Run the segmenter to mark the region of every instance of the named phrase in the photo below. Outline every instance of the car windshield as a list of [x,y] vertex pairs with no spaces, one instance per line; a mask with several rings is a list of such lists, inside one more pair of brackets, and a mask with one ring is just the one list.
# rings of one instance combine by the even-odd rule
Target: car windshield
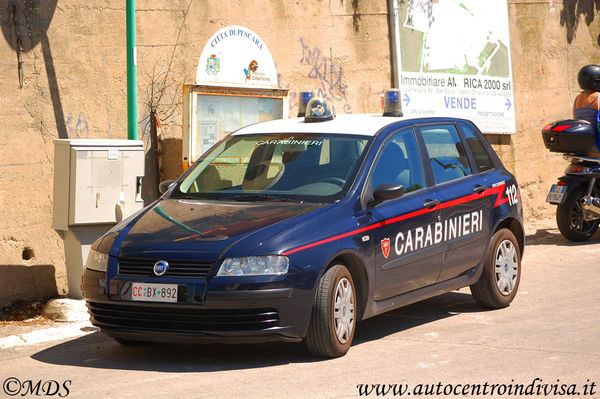
[[232,135],[228,137],[197,161],[172,193],[172,198],[227,199],[245,201],[259,201],[264,200],[287,201],[330,202],[341,199],[352,184],[371,137],[366,136],[333,134],[283,134],[270,134]]

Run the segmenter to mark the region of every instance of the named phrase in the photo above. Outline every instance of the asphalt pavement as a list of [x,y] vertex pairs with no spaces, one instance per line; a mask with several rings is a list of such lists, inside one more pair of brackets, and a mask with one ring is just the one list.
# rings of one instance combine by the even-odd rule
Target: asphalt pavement
[[0,326],[0,397],[37,397],[56,391],[55,396],[74,398],[104,397],[127,398],[343,398],[404,396],[441,397],[511,397],[600,396],[600,232],[590,242],[571,244],[560,236],[552,219],[528,223],[526,248],[522,264],[522,279],[518,294],[509,308],[491,311],[482,309],[473,301],[468,289],[448,293],[359,323],[353,345],[346,356],[332,360],[312,359],[300,344],[226,345],[150,345],[123,347],[95,329],[87,322],[53,323],[36,327]]

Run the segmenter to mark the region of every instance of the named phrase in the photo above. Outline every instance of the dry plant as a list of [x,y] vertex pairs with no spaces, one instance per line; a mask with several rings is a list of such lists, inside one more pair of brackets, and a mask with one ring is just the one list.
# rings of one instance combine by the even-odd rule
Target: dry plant
[[[170,57],[166,63],[162,60],[154,63],[151,74],[147,78],[148,84],[146,88],[146,111],[144,117],[140,120],[144,140],[150,147],[146,157],[152,158],[147,161],[147,173],[151,184],[149,196],[151,201],[158,197],[158,185],[165,177],[163,161],[163,151],[162,144],[164,139],[161,127],[169,124],[174,113],[182,104],[181,93],[180,89],[187,75],[184,65],[175,63],[175,55],[178,48],[182,31],[185,25],[192,1],[190,0],[184,13]],[[180,73],[174,73],[175,69],[180,69]],[[153,167],[153,171],[148,170],[149,165]]]

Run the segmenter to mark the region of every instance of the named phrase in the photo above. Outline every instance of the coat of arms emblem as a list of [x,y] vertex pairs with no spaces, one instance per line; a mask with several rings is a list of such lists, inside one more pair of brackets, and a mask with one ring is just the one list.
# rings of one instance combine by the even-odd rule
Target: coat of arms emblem
[[386,239],[381,240],[381,246],[382,252],[385,258],[387,259],[389,255],[390,251],[390,239],[388,238],[384,238]]
[[212,54],[208,57],[206,65],[206,72],[211,75],[216,75],[220,70],[220,59],[215,55],[217,54]]

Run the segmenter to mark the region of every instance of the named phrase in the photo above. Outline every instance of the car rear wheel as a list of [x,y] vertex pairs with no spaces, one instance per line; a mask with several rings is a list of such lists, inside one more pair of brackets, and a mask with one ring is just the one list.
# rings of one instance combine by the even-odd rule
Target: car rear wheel
[[356,323],[356,294],[352,277],[345,265],[337,264],[332,267],[321,277],[313,307],[309,329],[305,342],[310,353],[316,356],[332,358],[342,356],[348,351],[353,339]]
[[506,307],[511,303],[515,296],[519,286],[521,270],[521,258],[520,249],[514,234],[508,229],[501,229],[493,235],[484,260],[483,271],[479,280],[474,284],[470,286],[471,292],[477,303],[484,307],[494,309]]

